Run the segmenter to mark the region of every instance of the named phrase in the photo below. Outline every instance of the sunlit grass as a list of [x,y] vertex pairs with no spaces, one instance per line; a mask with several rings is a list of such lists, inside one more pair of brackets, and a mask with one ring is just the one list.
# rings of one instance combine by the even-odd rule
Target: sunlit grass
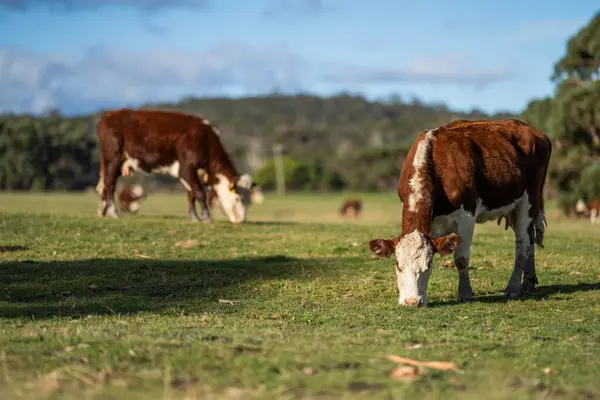
[[[172,398],[250,397],[269,398],[451,398],[591,398],[600,394],[600,291],[598,262],[600,229],[584,221],[561,220],[551,209],[544,249],[536,249],[540,286],[534,295],[506,303],[500,293],[510,276],[513,259],[513,235],[492,223],[477,227],[472,249],[472,281],[477,301],[464,305],[455,304],[457,275],[453,268],[438,268],[442,261],[437,257],[429,288],[429,308],[417,310],[401,308],[397,303],[393,261],[372,259],[366,242],[376,237],[390,237],[399,232],[401,208],[395,193],[361,195],[366,211],[358,218],[341,219],[337,213],[345,194],[268,196],[265,203],[251,208],[248,225],[232,226],[216,211],[217,222],[211,227],[187,222],[184,194],[151,194],[136,217],[127,215],[117,221],[95,217],[96,194],[0,194],[0,347],[0,398]],[[453,361],[461,371],[430,371],[410,383],[396,381],[389,376],[394,364],[386,358],[389,353],[421,360]]]

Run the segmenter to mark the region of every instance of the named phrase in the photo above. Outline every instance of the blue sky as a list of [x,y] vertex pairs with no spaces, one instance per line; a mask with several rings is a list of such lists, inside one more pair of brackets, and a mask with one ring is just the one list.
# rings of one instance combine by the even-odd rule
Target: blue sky
[[468,110],[475,107],[490,112],[502,110],[520,111],[530,99],[551,94],[554,88],[549,79],[554,62],[563,54],[567,39],[583,26],[600,10],[597,0],[558,1],[522,0],[487,1],[441,0],[170,0],[0,0],[0,111],[39,112],[55,107],[68,114],[94,111],[102,107],[135,106],[146,102],[175,101],[185,96],[241,96],[267,93],[275,89],[285,93],[309,93],[329,95],[344,91],[363,95],[372,99],[397,95],[409,101],[413,95],[426,102],[444,102],[453,109]]

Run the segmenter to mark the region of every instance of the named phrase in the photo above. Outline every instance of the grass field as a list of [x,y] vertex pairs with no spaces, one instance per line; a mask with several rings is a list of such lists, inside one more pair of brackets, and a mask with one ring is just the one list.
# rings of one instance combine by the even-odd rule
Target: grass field
[[[342,195],[315,195],[267,196],[264,204],[251,208],[248,225],[232,226],[216,211],[217,221],[212,227],[187,222],[184,194],[149,196],[138,215],[115,220],[96,218],[97,196],[86,194],[0,194],[0,398],[63,399],[357,398],[372,399],[505,399],[600,398],[600,307],[599,228],[586,221],[563,220],[551,211],[544,249],[536,249],[539,286],[534,295],[506,302],[501,293],[511,272],[513,259],[513,235],[492,223],[477,226],[472,249],[472,281],[476,302],[456,305],[457,272],[437,256],[428,291],[428,308],[409,309],[398,306],[393,260],[372,259],[366,242],[377,237],[390,237],[399,232],[400,204],[394,194],[362,195],[366,210],[359,219],[343,220],[336,215]],[[442,371],[430,368],[410,382],[396,380],[389,375],[396,364],[387,358],[390,354],[423,361],[450,361],[460,370]]]

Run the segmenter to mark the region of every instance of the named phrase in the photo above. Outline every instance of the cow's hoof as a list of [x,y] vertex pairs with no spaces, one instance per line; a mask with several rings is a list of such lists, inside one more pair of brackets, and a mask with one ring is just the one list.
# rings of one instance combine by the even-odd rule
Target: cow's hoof
[[213,221],[212,218],[210,218],[202,220],[202,222],[206,225],[213,225]]
[[535,289],[536,283],[531,281],[525,280],[522,285],[521,288],[521,293],[525,293],[525,294],[533,292]]
[[473,293],[464,293],[458,295],[457,300],[458,303],[469,303],[473,301]]
[[504,293],[506,298],[513,299],[514,299],[520,296],[520,290],[509,289],[505,289]]

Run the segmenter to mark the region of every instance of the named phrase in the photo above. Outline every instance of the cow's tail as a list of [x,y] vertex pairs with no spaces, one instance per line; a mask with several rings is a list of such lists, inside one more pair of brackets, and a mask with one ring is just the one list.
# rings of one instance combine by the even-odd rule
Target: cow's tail
[[549,139],[546,138],[547,150],[547,154],[544,154],[548,157],[544,157],[544,170],[542,175],[541,173],[541,182],[539,186],[538,198],[539,210],[537,215],[534,221],[534,240],[535,244],[541,248],[543,248],[543,241],[544,237],[545,229],[547,225],[547,219],[545,214],[544,203],[544,187],[545,183],[550,159],[552,150],[552,145]]

